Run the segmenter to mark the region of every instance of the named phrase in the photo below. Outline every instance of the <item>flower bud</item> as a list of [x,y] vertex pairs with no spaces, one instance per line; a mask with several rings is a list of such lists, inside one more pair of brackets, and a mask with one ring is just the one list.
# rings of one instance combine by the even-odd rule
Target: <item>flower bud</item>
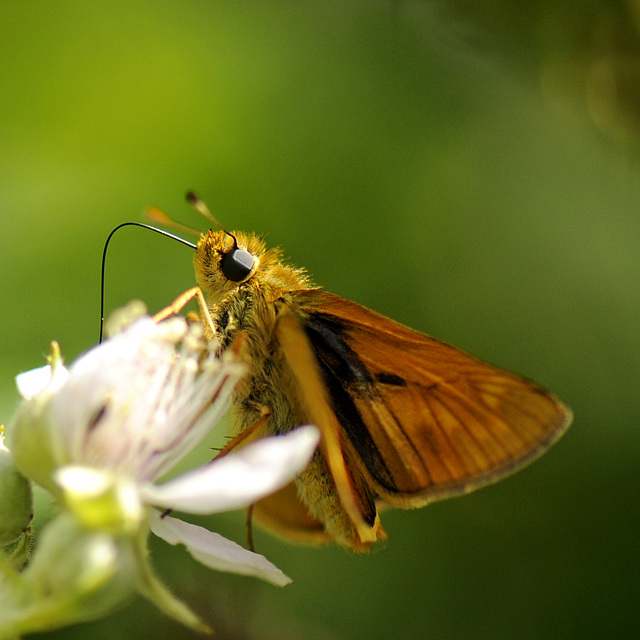
[[115,536],[85,528],[71,514],[61,513],[44,529],[35,553],[29,565],[12,583],[12,590],[4,595],[0,620],[0,637],[15,637],[27,633],[44,631],[103,617],[128,602],[136,591],[138,579],[138,563],[131,539],[125,536]]
[[17,470],[10,452],[4,445],[0,438],[0,547],[15,541],[28,527],[33,517],[33,502],[30,484]]

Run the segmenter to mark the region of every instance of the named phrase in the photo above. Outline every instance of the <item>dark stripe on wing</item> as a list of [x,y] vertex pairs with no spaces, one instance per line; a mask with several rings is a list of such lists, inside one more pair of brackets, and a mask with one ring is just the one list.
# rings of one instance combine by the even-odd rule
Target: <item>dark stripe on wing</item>
[[305,330],[310,341],[319,365],[323,380],[328,390],[333,411],[365,465],[378,482],[391,491],[396,489],[394,481],[353,400],[352,394],[369,399],[375,393],[373,378],[357,354],[343,339],[345,328],[343,323],[331,316],[323,314],[312,314],[305,325]]
[[381,372],[374,375],[378,383],[384,384],[403,387],[407,386],[407,383],[405,379],[397,375],[391,373]]

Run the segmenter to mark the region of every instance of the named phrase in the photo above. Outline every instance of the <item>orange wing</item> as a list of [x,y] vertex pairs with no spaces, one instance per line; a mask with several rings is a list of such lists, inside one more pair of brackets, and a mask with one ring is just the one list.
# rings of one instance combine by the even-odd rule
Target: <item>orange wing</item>
[[571,411],[543,388],[519,376],[503,371],[474,358],[454,347],[410,329],[355,303],[323,291],[303,291],[293,295],[302,312],[297,322],[306,335],[316,360],[332,411],[353,451],[349,457],[355,459],[377,495],[390,504],[406,508],[422,506],[432,501],[467,492],[498,480],[539,456],[561,436],[571,422]]

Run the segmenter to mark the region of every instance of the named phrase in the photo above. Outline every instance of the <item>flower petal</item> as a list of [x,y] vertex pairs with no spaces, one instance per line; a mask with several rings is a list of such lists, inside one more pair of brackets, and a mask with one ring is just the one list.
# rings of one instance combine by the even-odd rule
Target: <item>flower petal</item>
[[46,390],[54,392],[64,385],[68,377],[68,370],[62,366],[52,368],[48,363],[47,365],[16,375],[16,384],[20,393],[24,399],[28,399]]
[[188,523],[172,517],[161,517],[158,512],[153,510],[151,520],[151,530],[158,536],[173,545],[181,543],[185,545],[190,554],[202,564],[216,570],[258,577],[278,586],[283,586],[290,583],[291,579],[263,556],[252,552],[221,536],[202,527]]
[[319,441],[319,432],[316,427],[309,425],[297,429],[285,435],[264,438],[214,461],[209,465],[185,474],[160,486],[148,484],[140,487],[142,498],[149,504],[196,514],[207,514],[244,508],[259,499],[274,492],[292,480],[307,464]]

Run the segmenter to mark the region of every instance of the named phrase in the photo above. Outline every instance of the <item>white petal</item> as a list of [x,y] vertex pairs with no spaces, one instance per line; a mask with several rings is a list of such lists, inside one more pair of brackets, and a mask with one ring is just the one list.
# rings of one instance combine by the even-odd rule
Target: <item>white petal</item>
[[24,399],[28,399],[47,389],[53,393],[65,383],[68,377],[68,370],[62,366],[57,366],[53,373],[51,365],[46,365],[23,373],[16,375],[16,384],[20,393]]
[[316,427],[308,425],[297,429],[286,435],[264,438],[213,462],[209,465],[183,475],[160,486],[146,485],[139,488],[144,501],[150,504],[196,514],[207,514],[244,508],[263,497],[272,493],[288,483],[306,466],[319,441],[319,432]]
[[258,577],[278,586],[284,586],[292,581],[285,574],[263,556],[249,551],[218,534],[201,527],[170,517],[161,518],[157,511],[152,511],[151,530],[158,536],[173,545],[181,543],[185,545],[190,554],[202,564],[216,570]]
[[59,486],[65,490],[80,493],[85,496],[98,497],[102,495],[112,488],[114,481],[113,475],[108,472],[93,468],[74,465],[67,465],[57,468],[54,472],[54,479]]

